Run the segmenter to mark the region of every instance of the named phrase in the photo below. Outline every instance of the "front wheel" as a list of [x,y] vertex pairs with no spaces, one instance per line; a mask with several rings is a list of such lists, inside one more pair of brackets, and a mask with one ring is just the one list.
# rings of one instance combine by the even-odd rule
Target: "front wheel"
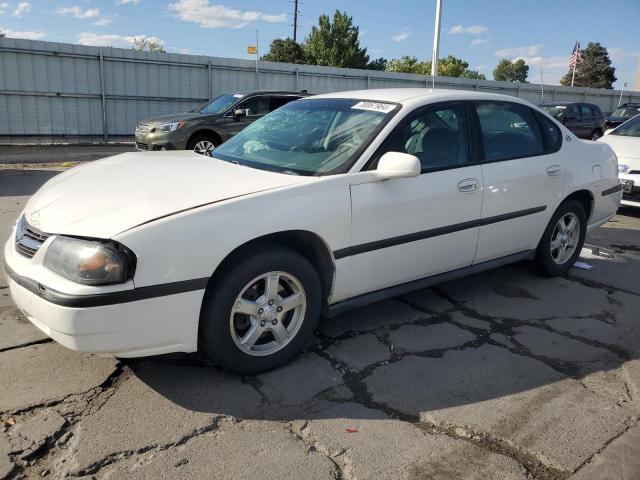
[[570,200],[561,204],[552,217],[538,246],[535,260],[539,270],[550,276],[557,276],[565,274],[573,265],[579,256],[585,241],[587,220],[584,208],[577,200]]
[[269,370],[287,361],[301,350],[315,330],[320,315],[321,303],[321,287],[316,271],[307,259],[295,251],[280,247],[272,247],[249,253],[235,265],[227,269],[206,294],[201,314],[199,335],[201,349],[215,362],[235,372],[251,374]]
[[192,150],[197,153],[204,155],[210,155],[220,143],[217,138],[210,134],[197,134],[192,137],[189,141],[186,146],[187,150]]

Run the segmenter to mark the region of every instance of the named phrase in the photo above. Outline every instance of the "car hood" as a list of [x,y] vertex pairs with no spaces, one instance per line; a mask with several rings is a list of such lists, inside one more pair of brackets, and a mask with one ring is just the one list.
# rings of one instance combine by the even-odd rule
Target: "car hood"
[[605,143],[611,146],[619,160],[623,158],[631,158],[640,159],[640,137],[633,137],[609,134],[600,138],[598,141]]
[[210,119],[215,119],[221,116],[217,114],[206,114],[198,112],[182,112],[184,113],[179,113],[163,115],[148,118],[140,121],[139,124],[152,125],[157,125],[163,123],[168,123],[172,122],[185,121],[195,119],[200,119],[206,117]]
[[631,117],[613,116],[607,116],[606,119],[607,121],[614,122],[622,122],[630,118]]
[[169,151],[165,152],[152,152],[126,153],[81,165],[52,178],[31,197],[25,208],[26,220],[33,226],[46,233],[102,238],[110,238],[119,233],[144,223],[186,210],[232,198],[304,182],[314,181],[314,177],[297,176],[264,171],[217,160],[188,151]]

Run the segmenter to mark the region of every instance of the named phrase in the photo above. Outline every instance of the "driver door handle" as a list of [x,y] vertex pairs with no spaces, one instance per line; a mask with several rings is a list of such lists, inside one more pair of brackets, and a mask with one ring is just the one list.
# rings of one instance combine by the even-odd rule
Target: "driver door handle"
[[546,174],[549,176],[557,176],[561,174],[562,169],[560,165],[550,165],[546,170]]
[[476,191],[479,187],[479,180],[475,178],[468,178],[461,181],[457,183],[457,189],[461,192],[466,193]]

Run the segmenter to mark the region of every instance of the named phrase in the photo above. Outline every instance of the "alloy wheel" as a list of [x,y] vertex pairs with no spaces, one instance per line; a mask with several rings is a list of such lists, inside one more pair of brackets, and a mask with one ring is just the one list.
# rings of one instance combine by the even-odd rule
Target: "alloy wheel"
[[550,244],[551,256],[554,262],[558,265],[564,265],[573,255],[577,247],[580,240],[581,228],[579,217],[573,212],[568,212],[559,219],[552,233]]
[[211,141],[207,140],[201,140],[195,144],[194,149],[195,152],[204,155],[209,155],[215,148],[215,146]]
[[265,356],[274,354],[286,346],[297,334],[303,322],[307,306],[306,294],[300,281],[291,274],[280,271],[266,273],[255,278],[247,284],[236,298],[230,313],[230,331],[232,339],[238,348],[245,353],[252,356]]

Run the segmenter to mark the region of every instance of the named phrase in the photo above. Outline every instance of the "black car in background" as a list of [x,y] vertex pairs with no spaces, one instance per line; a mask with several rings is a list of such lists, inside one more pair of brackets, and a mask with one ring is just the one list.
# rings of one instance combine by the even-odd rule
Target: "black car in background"
[[542,103],[538,106],[562,123],[578,137],[587,139],[596,140],[603,135],[605,128],[605,118],[600,108],[596,105],[588,103],[577,102],[573,103],[569,102]]
[[606,117],[606,129],[611,129],[616,127],[620,125],[636,115],[640,114],[640,103],[626,103],[619,106],[610,115]]

